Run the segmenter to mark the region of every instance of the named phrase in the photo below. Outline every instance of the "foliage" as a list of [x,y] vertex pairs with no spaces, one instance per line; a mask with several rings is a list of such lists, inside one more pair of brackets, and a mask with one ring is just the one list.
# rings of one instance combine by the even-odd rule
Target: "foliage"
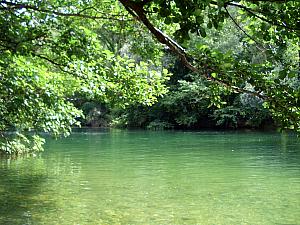
[[0,147],[1,151],[0,154],[4,153],[5,154],[11,154],[9,155],[15,154],[19,154],[39,152],[43,150],[44,139],[37,135],[29,135],[31,136],[26,135],[26,136],[20,133],[15,133],[15,135],[8,137],[3,137],[0,139],[1,141]]
[[[198,74],[191,74],[189,70],[178,60],[173,57],[167,56],[163,58],[165,64],[173,74],[167,84],[170,90],[168,94],[158,100],[158,102],[149,108],[141,107],[143,106],[132,107],[124,112],[125,116],[123,122],[127,126],[137,126],[146,127],[153,122],[165,122],[172,125],[164,127],[167,129],[170,127],[185,128],[210,128],[215,126],[225,128],[259,128],[264,126],[268,123],[273,123],[270,117],[270,112],[262,107],[263,101],[257,97],[247,93],[241,94],[228,92],[226,89],[207,81]],[[222,30],[217,31],[212,31],[211,38],[202,39],[193,35],[187,43],[188,47],[194,51],[199,52],[198,48],[207,51],[211,49],[218,52],[222,52],[225,54],[229,52],[234,55],[236,61],[247,60],[251,60],[261,53],[258,51],[247,51],[239,41],[244,35],[234,32],[234,24],[230,23],[225,23]],[[251,90],[250,86],[246,88]],[[227,43],[230,39],[230,44]]]
[[[69,134],[72,126],[79,125],[78,118],[83,116],[82,112],[74,106],[75,98],[95,99],[108,104],[122,107],[135,102],[147,105],[151,105],[157,98],[166,92],[164,81],[168,79],[168,71],[162,68],[157,62],[136,60],[127,56],[125,51],[122,55],[111,51],[119,48],[110,47],[105,35],[100,33],[99,27],[111,29],[110,33],[117,32],[116,26],[110,26],[114,23],[125,24],[126,15],[111,15],[111,8],[114,13],[119,13],[120,5],[107,3],[94,3],[103,14],[94,16],[95,10],[91,8],[87,9],[92,2],[72,2],[64,3],[60,1],[39,2],[35,1],[20,1],[16,2],[2,1],[0,5],[0,22],[1,26],[0,43],[0,116],[1,150],[10,153],[19,153],[41,148],[36,138],[26,138],[22,135],[28,131],[34,132],[36,136],[41,132],[51,133],[56,137]],[[16,131],[21,135],[11,136],[7,133],[11,129]],[[86,13],[85,19],[77,12],[82,10]],[[106,20],[111,21],[107,28],[104,24]],[[108,18],[101,16],[108,12]]]
[[[1,151],[20,153],[34,150],[41,149],[40,139],[36,136],[32,138],[28,138],[21,134],[24,131],[32,131],[37,132],[41,131],[46,132],[50,132],[57,136],[60,134],[68,135],[70,131],[70,126],[75,125],[77,117],[81,116],[81,112],[68,102],[64,100],[64,96],[71,95],[74,90],[79,87],[79,83],[73,77],[67,76],[63,77],[58,74],[47,70],[43,63],[33,62],[28,58],[23,56],[12,54],[9,50],[2,54],[0,65],[1,71],[0,89],[1,103],[0,118],[1,116],[0,127],[2,139]],[[12,136],[5,137],[3,132],[9,128],[12,128],[20,132],[16,137]]]
[[[291,65],[285,63],[281,63],[282,68],[278,71],[274,66],[274,62],[279,62],[288,45],[295,45],[299,54],[299,47],[299,1],[252,1],[242,0],[233,2],[222,0],[215,1],[211,0],[203,1],[152,0],[148,1],[130,1],[120,0],[130,14],[138,18],[156,38],[160,42],[165,45],[180,58],[186,67],[209,80],[225,87],[232,92],[248,93],[260,98],[265,102],[264,106],[269,109],[277,123],[284,129],[290,129],[299,130],[300,125],[299,92],[299,81],[291,81],[299,72],[299,63]],[[186,46],[185,41],[190,38],[191,33],[206,37],[209,29],[214,29],[220,30],[226,20],[231,20],[244,35],[243,40],[247,47],[254,46],[266,55],[266,60],[257,62],[245,60],[237,60],[234,54],[221,52],[208,48],[204,44],[197,46],[198,50],[189,49],[185,50],[181,47]],[[165,34],[154,27],[154,23],[148,18],[154,18],[153,13],[165,23],[177,28],[173,35],[183,45],[181,46]],[[250,85],[252,90],[246,89]]]
[[270,122],[270,115],[269,111],[263,108],[261,100],[248,94],[241,94],[236,98],[232,104],[219,109],[214,110],[213,114],[211,116],[216,121],[216,125],[225,128],[237,128],[241,127],[256,128],[263,126],[265,122]]
[[85,117],[80,120],[82,126],[101,127],[107,127],[110,125],[111,119],[110,110],[106,105],[102,103],[103,104],[93,101],[84,101],[83,99],[83,103],[79,104],[75,104],[75,106],[82,110],[84,116]]
[[179,80],[177,84],[170,87],[170,92],[151,107],[136,106],[126,110],[123,115],[123,124],[130,127],[144,127],[146,128],[159,127],[159,129],[182,128],[208,128],[217,127],[234,129],[239,128],[259,128],[264,126],[270,121],[270,112],[263,108],[263,101],[257,97],[247,94],[236,94],[228,93],[226,90],[206,81],[200,77],[191,75],[184,77],[189,80]]
[[164,121],[155,120],[153,121],[152,121],[148,124],[146,128],[150,130],[162,130],[169,129],[173,128],[173,125],[169,123]]
[[[147,108],[149,114],[144,113],[141,125],[155,121],[153,128],[162,123],[163,127],[175,124],[189,126],[198,123],[204,115],[213,115],[220,125],[228,123],[235,127],[240,119],[248,118],[255,110],[261,118],[265,118],[261,105],[270,112],[274,120],[284,129],[300,130],[300,120],[299,97],[300,93],[299,76],[299,13],[300,2],[295,0],[287,1],[261,1],[243,0],[233,1],[218,0],[192,1],[170,0],[69,1],[48,0],[0,1],[0,126],[1,144],[15,143],[28,142],[23,137],[17,141],[6,132],[11,129],[17,130],[21,135],[27,131],[40,132],[49,132],[56,136],[69,134],[71,126],[75,125],[82,114],[74,105],[77,99],[103,104],[110,109],[132,107],[138,102],[141,109]],[[176,74],[169,82],[170,93],[165,99],[161,97],[168,92],[165,83],[169,78],[169,73],[164,67],[168,53],[172,51],[181,63],[182,71]],[[244,94],[255,96],[261,107],[248,107],[240,101],[233,101]],[[152,104],[162,98],[153,108],[156,113],[146,107]],[[154,42],[149,33],[153,35],[158,42]],[[230,39],[230,44],[226,43],[225,38]],[[120,116],[122,122],[126,117]],[[1,149],[7,152],[7,147]],[[157,44],[162,43],[165,48]]]

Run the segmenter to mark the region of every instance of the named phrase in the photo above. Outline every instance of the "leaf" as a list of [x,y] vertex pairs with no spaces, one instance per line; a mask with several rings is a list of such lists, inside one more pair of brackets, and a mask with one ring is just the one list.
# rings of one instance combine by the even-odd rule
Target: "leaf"
[[205,29],[203,27],[199,27],[199,31],[201,36],[204,38],[207,36]]
[[217,74],[214,72],[212,73],[211,74],[211,75],[213,78],[217,78]]
[[279,79],[284,79],[286,77],[287,73],[287,71],[285,70],[281,70],[279,73]]
[[195,10],[194,13],[195,16],[198,17],[202,15],[202,10],[198,8],[198,9]]
[[207,28],[209,29],[213,28],[211,27],[213,26],[211,21],[210,20],[207,24]]

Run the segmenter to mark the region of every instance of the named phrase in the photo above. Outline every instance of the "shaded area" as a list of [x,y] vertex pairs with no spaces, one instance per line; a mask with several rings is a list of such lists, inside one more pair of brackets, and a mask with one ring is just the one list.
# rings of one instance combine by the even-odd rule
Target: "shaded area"
[[42,191],[41,187],[45,182],[48,177],[41,159],[0,159],[0,224],[4,224],[8,225],[11,224],[15,225],[22,224],[37,224],[41,222],[38,218],[32,216],[33,213],[37,213],[47,208],[53,207],[53,203],[37,198]]

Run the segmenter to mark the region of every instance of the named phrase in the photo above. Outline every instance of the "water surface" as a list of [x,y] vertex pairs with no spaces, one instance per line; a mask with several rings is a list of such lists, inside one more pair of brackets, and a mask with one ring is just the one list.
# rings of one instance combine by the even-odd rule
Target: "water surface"
[[300,224],[300,143],[296,136],[289,134],[245,132],[191,132],[173,131],[159,132],[137,131],[88,131],[82,130],[65,139],[55,140],[47,138],[46,151],[36,158],[0,159],[0,224],[52,224],[66,225],[79,224],[276,224]]

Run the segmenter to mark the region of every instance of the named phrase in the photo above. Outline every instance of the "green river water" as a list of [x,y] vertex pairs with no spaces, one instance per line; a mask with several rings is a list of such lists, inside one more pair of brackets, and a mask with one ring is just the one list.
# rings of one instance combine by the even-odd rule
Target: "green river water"
[[48,137],[44,152],[36,157],[26,157],[14,159],[0,159],[0,224],[7,225],[30,224],[57,225],[138,224],[273,224],[300,224],[300,142],[295,135],[289,134],[246,132],[194,132],[172,131],[159,132],[141,131],[119,131],[81,130],[64,139],[54,140]]

